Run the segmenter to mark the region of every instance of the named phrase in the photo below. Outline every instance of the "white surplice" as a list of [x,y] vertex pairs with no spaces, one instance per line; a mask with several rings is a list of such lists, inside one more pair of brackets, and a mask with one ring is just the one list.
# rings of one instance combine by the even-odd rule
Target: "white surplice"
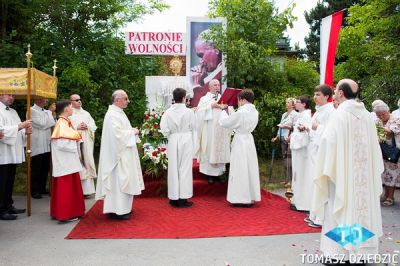
[[292,185],[293,195],[292,202],[298,210],[309,211],[311,207],[311,200],[312,195],[308,192],[312,186],[312,180],[310,176],[306,176],[306,166],[308,158],[307,149],[309,142],[309,137],[307,132],[305,131],[300,132],[298,129],[299,124],[309,128],[311,125],[311,109],[306,109],[299,113],[298,113],[293,132],[290,138],[290,146],[292,154]]
[[133,129],[126,115],[123,110],[115,105],[110,105],[104,119],[101,143],[98,175],[96,193],[96,199],[100,199],[104,198],[104,202],[103,213],[114,213],[118,215],[128,214],[132,211],[133,195],[140,195],[142,190],[144,190],[144,185],[140,162],[136,144],[136,137],[134,134]]
[[[320,144],[322,134],[324,131],[329,120],[331,115],[335,110],[332,103],[328,103],[322,106],[316,106],[316,111],[312,118],[311,125],[309,129],[309,144],[307,148],[308,157],[307,161],[306,170],[305,176],[310,183],[309,186],[305,187],[308,190],[303,193],[311,195],[310,206],[311,206],[313,200],[314,184],[313,180],[316,174],[316,165],[318,149]],[[315,217],[315,215],[310,211],[310,219],[316,224],[322,225],[322,218]],[[311,129],[313,122],[318,122],[318,126],[316,130]]]
[[168,139],[167,153],[168,161],[168,198],[172,200],[183,199],[187,199],[193,197],[193,178],[192,169],[194,148],[193,147],[193,134],[195,118],[192,110],[187,108],[185,104],[180,103],[176,103],[166,110],[161,119],[160,126],[160,130]]
[[230,166],[228,186],[227,199],[231,204],[240,203],[247,204],[261,200],[260,189],[260,180],[257,153],[252,133],[258,124],[258,112],[253,104],[245,104],[238,109],[238,111],[228,115],[224,110],[221,114],[219,121],[220,125],[225,128],[234,130],[234,137],[232,143],[232,147],[230,161]]
[[197,134],[195,152],[199,162],[199,171],[204,174],[211,176],[219,176],[223,174],[225,170],[225,164],[229,163],[230,153],[230,131],[221,127],[218,123],[219,118],[221,113],[220,109],[211,107],[212,104],[220,99],[220,95],[216,96],[209,92],[200,99],[196,113],[196,120]]
[[31,108],[31,121],[32,125],[31,144],[31,157],[37,155],[50,152],[50,147],[51,129],[55,124],[56,122],[53,116],[51,111],[45,109],[38,106],[35,104]]
[[24,145],[25,143],[25,130],[18,130],[18,126],[21,121],[17,113],[14,109],[10,108],[6,111],[6,106],[0,101],[0,130],[3,130],[4,137],[0,139],[0,165],[13,164],[19,164],[25,161]]
[[94,147],[94,135],[97,128],[95,122],[90,113],[82,108],[79,109],[73,108],[73,113],[70,119],[74,128],[77,128],[79,124],[83,122],[87,125],[88,129],[86,130],[78,130],[82,137],[83,143],[82,150],[84,161],[84,168],[80,174],[83,191],[84,195],[90,195],[95,193],[94,180],[97,176],[93,153]]
[[[378,254],[379,238],[382,234],[382,220],[380,202],[380,196],[382,192],[381,174],[384,169],[382,156],[378,140],[376,127],[364,105],[354,100],[345,100],[332,115],[322,135],[316,165],[317,174],[314,180],[316,187],[313,198],[312,211],[317,217],[324,217],[321,238],[321,251],[327,256],[342,254],[349,258],[349,254]],[[350,225],[358,224],[375,234],[372,238],[358,246],[348,244],[342,247],[324,234],[339,225]]]

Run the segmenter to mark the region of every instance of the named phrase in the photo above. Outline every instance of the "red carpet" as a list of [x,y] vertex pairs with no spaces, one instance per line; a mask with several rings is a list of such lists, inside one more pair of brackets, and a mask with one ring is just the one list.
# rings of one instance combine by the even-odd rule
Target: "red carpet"
[[257,236],[319,232],[319,230],[308,227],[303,220],[306,215],[302,213],[289,210],[289,203],[282,197],[263,191],[261,201],[251,208],[233,208],[226,200],[226,184],[217,183],[210,185],[197,173],[197,164],[194,168],[195,175],[194,182],[194,196],[191,200],[195,203],[192,208],[179,209],[170,207],[166,197],[150,197],[149,191],[160,193],[160,183],[154,182],[146,182],[146,189],[147,193],[143,196],[135,198],[132,218],[127,221],[121,221],[113,220],[102,214],[103,201],[98,201],[74,228],[66,238],[71,239],[95,239],[154,238],[194,238],[236,236]]

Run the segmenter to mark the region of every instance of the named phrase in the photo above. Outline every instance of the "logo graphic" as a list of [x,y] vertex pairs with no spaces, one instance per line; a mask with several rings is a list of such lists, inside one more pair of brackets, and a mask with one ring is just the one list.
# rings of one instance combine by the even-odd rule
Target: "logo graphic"
[[344,246],[348,244],[353,244],[354,246],[358,246],[362,243],[366,241],[375,235],[375,234],[358,224],[354,224],[350,226],[344,225],[340,225],[337,227],[327,232],[325,235],[342,246]]

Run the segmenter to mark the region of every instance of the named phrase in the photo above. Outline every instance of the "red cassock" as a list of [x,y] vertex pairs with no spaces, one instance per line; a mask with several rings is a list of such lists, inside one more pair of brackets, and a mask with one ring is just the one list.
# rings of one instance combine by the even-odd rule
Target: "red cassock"
[[84,198],[79,172],[67,175],[54,178],[52,178],[51,196],[50,209],[50,216],[55,219],[60,220],[66,220],[71,219],[77,217],[83,217],[85,209]]

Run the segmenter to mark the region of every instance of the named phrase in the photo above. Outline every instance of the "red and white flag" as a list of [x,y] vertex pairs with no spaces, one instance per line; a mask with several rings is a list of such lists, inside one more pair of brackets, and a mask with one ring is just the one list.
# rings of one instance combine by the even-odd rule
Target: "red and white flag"
[[334,67],[336,52],[339,36],[340,29],[342,23],[343,11],[339,11],[327,17],[323,18],[321,23],[320,38],[320,84],[325,84],[329,85],[333,87],[334,75]]

